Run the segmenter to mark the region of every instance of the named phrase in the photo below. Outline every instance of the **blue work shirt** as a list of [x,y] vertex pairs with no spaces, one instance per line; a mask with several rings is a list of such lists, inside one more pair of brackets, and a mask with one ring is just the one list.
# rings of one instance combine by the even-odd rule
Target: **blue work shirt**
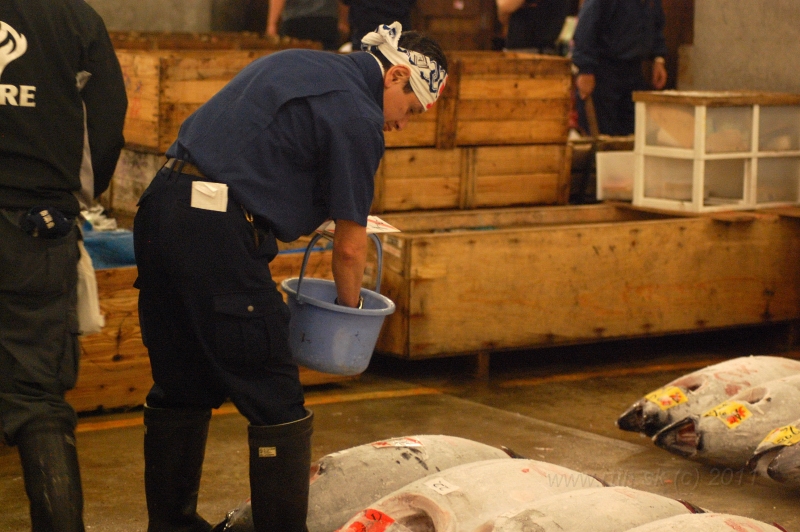
[[182,123],[178,138],[167,152],[167,156],[191,161],[210,179],[229,185],[229,198],[239,203],[251,213],[266,220],[277,239],[288,242],[310,233],[327,219],[350,220],[365,226],[373,198],[374,176],[384,152],[383,79],[379,64],[372,54],[361,52],[345,55],[309,50],[294,49],[278,52],[258,59],[246,67],[219,92]]
[[664,23],[664,15],[661,0],[585,0],[578,15],[578,21],[574,35],[574,46],[572,60],[582,73],[595,73],[599,64],[639,61],[666,55],[667,51],[663,33]]

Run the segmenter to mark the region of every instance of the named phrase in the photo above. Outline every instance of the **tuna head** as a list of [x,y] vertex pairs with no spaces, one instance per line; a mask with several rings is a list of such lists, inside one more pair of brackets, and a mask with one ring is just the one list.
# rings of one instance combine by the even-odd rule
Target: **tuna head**
[[800,445],[793,445],[784,448],[778,452],[767,468],[767,472],[770,478],[791,488],[796,488],[800,487]]
[[623,430],[642,433],[651,437],[667,423],[669,418],[667,411],[661,409],[654,403],[646,399],[640,399],[629,408],[620,416],[616,422],[617,427]]
[[691,416],[675,422],[665,427],[652,437],[655,445],[672,453],[687,458],[692,458],[696,456],[698,452],[702,450],[702,435],[697,429],[698,421],[697,417]]

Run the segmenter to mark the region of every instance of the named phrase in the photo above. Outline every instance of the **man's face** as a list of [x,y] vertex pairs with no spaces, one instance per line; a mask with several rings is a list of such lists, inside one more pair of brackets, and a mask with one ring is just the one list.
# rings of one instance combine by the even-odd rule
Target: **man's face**
[[396,65],[387,70],[384,80],[384,132],[403,129],[411,116],[423,113],[425,109],[413,91],[405,92],[404,88],[408,83],[410,71],[406,66]]

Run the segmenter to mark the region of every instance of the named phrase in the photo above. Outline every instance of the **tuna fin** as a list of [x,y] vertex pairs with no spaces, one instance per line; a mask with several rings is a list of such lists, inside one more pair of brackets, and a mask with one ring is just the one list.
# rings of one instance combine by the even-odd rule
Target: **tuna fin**
[[527,457],[519,454],[517,453],[513,450],[509,448],[504,446],[500,446],[500,449],[510,456],[511,458],[522,459],[527,459]]

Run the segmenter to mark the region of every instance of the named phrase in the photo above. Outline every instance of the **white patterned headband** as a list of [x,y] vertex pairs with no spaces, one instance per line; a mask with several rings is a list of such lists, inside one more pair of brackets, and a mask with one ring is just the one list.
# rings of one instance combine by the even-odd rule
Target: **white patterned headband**
[[392,65],[404,65],[409,67],[412,73],[410,80],[413,91],[426,110],[431,108],[442,92],[446,83],[447,73],[437,62],[421,53],[399,47],[398,43],[402,32],[402,26],[400,22],[395,22],[390,25],[383,25],[363,37],[361,47],[362,51],[371,52],[380,51]]

